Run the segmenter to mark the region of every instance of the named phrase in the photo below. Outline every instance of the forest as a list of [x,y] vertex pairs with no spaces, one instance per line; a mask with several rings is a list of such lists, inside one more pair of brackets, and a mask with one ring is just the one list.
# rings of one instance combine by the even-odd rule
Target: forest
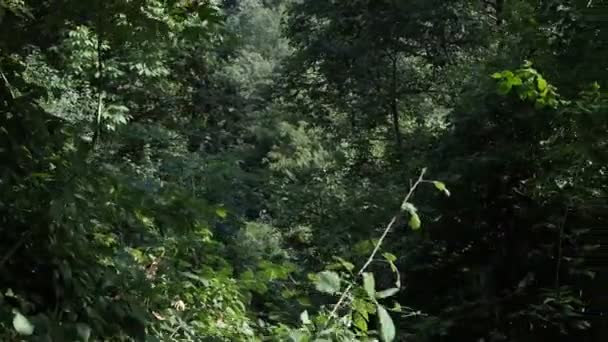
[[64,342],[86,341],[385,342],[466,342],[607,341],[608,329],[608,0],[0,0],[0,341]]

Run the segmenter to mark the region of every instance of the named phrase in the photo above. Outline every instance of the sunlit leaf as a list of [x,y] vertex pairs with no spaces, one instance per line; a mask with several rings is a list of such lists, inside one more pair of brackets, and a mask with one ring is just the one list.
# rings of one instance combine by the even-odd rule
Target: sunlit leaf
[[218,207],[215,212],[217,216],[223,219],[225,219],[226,218],[228,214],[226,209],[222,207]]
[[412,230],[416,230],[420,229],[421,225],[421,221],[417,213],[411,213],[409,222],[408,223]]
[[412,204],[408,202],[403,202],[402,206],[401,207],[402,210],[411,214],[411,213],[415,213],[417,212],[417,208]]
[[311,323],[308,312],[305,309],[300,315],[300,320],[302,323],[302,324],[306,325]]
[[379,320],[380,328],[380,336],[383,342],[392,342],[395,338],[396,333],[394,324],[390,316],[385,308],[381,305],[377,305],[377,311]]
[[438,181],[434,181],[433,183],[436,188],[440,191],[444,193],[445,195],[449,197],[451,194],[449,190],[447,188],[445,184],[445,183]]
[[353,323],[355,327],[364,332],[367,332],[368,330],[368,326],[367,321],[365,317],[359,313],[358,314],[357,312],[353,314]]
[[334,294],[340,291],[340,287],[341,281],[340,276],[336,272],[328,271],[325,271],[318,273],[315,282],[315,286],[317,290],[321,292],[330,294]]
[[19,334],[28,336],[33,334],[35,328],[33,324],[24,316],[19,312],[15,310],[12,312],[14,313],[13,324],[14,329],[19,333]]
[[365,272],[367,273],[363,273],[363,282],[364,288],[366,292],[370,298],[374,298],[375,296],[375,282],[374,275],[371,273]]
[[547,81],[543,78],[539,76],[537,79],[537,84],[538,90],[542,92],[546,90],[548,85],[547,86]]
[[376,293],[376,298],[381,299],[390,297],[396,294],[400,290],[397,288],[390,288]]
[[501,79],[503,77],[501,73],[497,72],[495,73],[493,73],[490,77],[494,79]]

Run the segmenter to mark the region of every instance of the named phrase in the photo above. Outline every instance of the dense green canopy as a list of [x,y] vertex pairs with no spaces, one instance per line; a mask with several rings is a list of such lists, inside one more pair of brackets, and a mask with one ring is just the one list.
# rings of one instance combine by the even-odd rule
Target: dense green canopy
[[608,5],[599,0],[206,0],[0,0],[0,341],[384,341],[604,341],[607,336],[608,299],[605,294],[608,273]]

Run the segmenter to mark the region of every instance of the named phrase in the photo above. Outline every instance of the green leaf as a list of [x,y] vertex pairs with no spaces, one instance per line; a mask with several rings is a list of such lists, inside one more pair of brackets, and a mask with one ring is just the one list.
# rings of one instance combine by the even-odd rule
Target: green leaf
[[400,290],[397,288],[390,288],[376,293],[376,298],[381,299],[390,297],[396,294]]
[[433,183],[438,190],[442,192],[447,196],[449,197],[451,195],[450,191],[449,191],[444,183],[439,181],[434,181]]
[[89,339],[91,335],[91,328],[89,325],[82,323],[78,323],[77,325],[76,323],[76,328],[78,336],[82,339],[83,342],[88,342]]
[[353,314],[353,325],[361,331],[366,332],[368,331],[368,327],[367,320],[361,314],[356,312],[356,313]]
[[336,256],[332,257],[339,262],[339,264],[350,272],[352,272],[355,267],[355,265],[350,262],[347,261],[340,257],[334,257]]
[[300,315],[300,319],[302,323],[302,324],[306,325],[311,323],[308,312],[305,309]]
[[355,254],[360,256],[369,255],[374,249],[378,241],[375,239],[371,239],[369,240],[364,240],[357,243],[353,246],[353,250]]
[[223,219],[225,219],[227,216],[227,210],[225,208],[221,207],[218,207],[215,212],[217,216]]
[[328,271],[324,271],[317,274],[317,278],[315,281],[315,286],[317,290],[324,293],[333,294],[339,292],[340,288],[341,281],[340,277],[336,272]]
[[405,211],[411,214],[417,212],[417,208],[412,204],[408,202],[403,202],[401,207],[402,211]]
[[501,73],[497,72],[495,73],[493,73],[490,77],[494,79],[500,79],[504,76]]
[[534,105],[535,109],[539,110],[545,108],[546,106],[546,101],[542,98],[540,98],[536,100]]
[[511,78],[507,81],[509,82],[511,86],[519,86],[523,84],[522,79],[516,76]]
[[394,254],[386,252],[382,254],[385,259],[389,262],[394,262],[398,259],[397,258]]
[[352,303],[352,306],[353,310],[359,314],[367,321],[369,320],[369,313],[375,310],[375,306],[368,301],[361,298],[355,298]]
[[309,298],[307,297],[301,296],[296,298],[296,301],[302,306],[308,307],[312,305],[312,304]]
[[365,272],[367,273],[363,273],[363,282],[364,288],[366,292],[371,299],[375,298],[375,282],[374,275],[371,273]]
[[537,86],[540,92],[541,91],[542,92],[546,90],[548,85],[545,79],[539,76],[537,79]]
[[385,308],[381,305],[377,305],[377,309],[380,327],[380,332],[381,332],[380,336],[383,342],[392,342],[395,338],[396,333],[394,324],[390,316]]
[[497,91],[499,95],[507,95],[510,91],[512,87],[511,83],[507,81],[501,81],[499,85]]
[[503,77],[507,78],[511,78],[514,77],[514,73],[512,71],[508,70],[506,70],[501,73]]
[[394,254],[390,253],[383,253],[384,258],[386,259],[389,264],[391,269],[394,273],[398,273],[398,270],[394,262],[398,259],[397,258]]
[[15,329],[20,335],[24,335],[28,336],[33,334],[35,328],[33,324],[24,316],[16,310],[13,311],[14,314],[13,323],[14,330]]
[[421,221],[417,213],[411,213],[411,217],[410,218],[409,223],[408,223],[412,230],[416,230],[420,229],[421,225]]
[[289,341],[292,342],[306,342],[310,341],[310,339],[309,335],[301,331],[291,331],[289,335]]

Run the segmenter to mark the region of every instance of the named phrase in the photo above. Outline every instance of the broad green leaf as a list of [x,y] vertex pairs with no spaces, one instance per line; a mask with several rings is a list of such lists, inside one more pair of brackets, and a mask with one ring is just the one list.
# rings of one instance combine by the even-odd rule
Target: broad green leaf
[[374,275],[371,273],[365,272],[367,273],[363,273],[363,280],[364,288],[369,297],[373,299],[375,296],[375,282]]
[[539,90],[539,91],[544,92],[547,87],[547,83],[545,79],[539,76],[537,79],[537,86]]
[[14,313],[13,324],[14,329],[21,335],[25,335],[28,336],[33,334],[35,328],[33,324],[24,316],[19,312],[16,309],[12,312]]
[[451,194],[449,190],[447,188],[445,184],[445,183],[438,181],[434,181],[433,183],[436,188],[440,191],[444,193],[445,195],[449,197]]
[[519,86],[523,84],[522,79],[516,76],[511,78],[507,81],[509,82],[511,86]]
[[507,78],[511,78],[514,77],[514,73],[512,71],[508,70],[506,70],[501,73],[503,77]]
[[500,79],[504,76],[501,73],[497,72],[495,73],[493,73],[490,77],[494,79]]
[[376,293],[376,298],[380,299],[390,297],[396,294],[399,290],[398,288],[390,288]]
[[369,313],[373,311],[375,308],[375,306],[367,301],[360,298],[355,298],[352,303],[352,306],[353,310],[359,314],[367,321],[369,320]]
[[416,230],[420,229],[421,225],[421,221],[417,213],[411,213],[411,217],[410,218],[409,223],[408,223],[412,230]]
[[306,325],[311,323],[308,312],[305,309],[300,315],[300,319],[302,323],[302,324]]
[[391,318],[386,309],[382,306],[378,304],[377,309],[380,327],[380,336],[383,342],[392,342],[395,338],[396,333],[394,324]]
[[340,287],[341,281],[340,276],[336,272],[328,271],[325,271],[318,273],[315,282],[315,286],[317,290],[321,292],[330,294],[334,294],[340,291]]
[[221,207],[218,207],[215,212],[217,216],[223,219],[225,219],[227,216],[227,210],[225,208]]
[[365,317],[359,313],[355,312],[353,315],[353,325],[361,331],[366,332],[368,331],[368,326],[367,321]]

